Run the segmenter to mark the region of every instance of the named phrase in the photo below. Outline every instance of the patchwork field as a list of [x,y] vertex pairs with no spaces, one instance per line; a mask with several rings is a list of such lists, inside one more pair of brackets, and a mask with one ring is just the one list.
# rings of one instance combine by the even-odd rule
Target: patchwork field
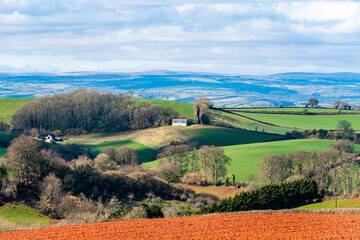
[[353,239],[360,234],[360,216],[356,215],[309,214],[251,214],[249,215],[220,215],[189,217],[124,221],[80,225],[10,232],[0,233],[0,239],[39,239],[105,239],[109,240],[114,239]]
[[0,121],[4,121],[5,122],[10,123],[12,119],[12,117],[20,108],[23,104],[34,99],[30,98],[0,98]]
[[96,155],[106,146],[113,146],[117,148],[124,145],[128,145],[133,147],[138,151],[140,163],[147,162],[153,160],[157,149],[168,145],[171,143],[185,143],[192,142],[200,146],[206,145],[225,146],[278,140],[283,138],[281,136],[255,132],[251,132],[239,129],[230,129],[221,127],[207,126],[175,127],[170,126],[153,129],[149,129],[134,131],[128,131],[123,133],[113,134],[91,134],[72,137],[64,142],[67,143],[75,143],[84,145],[85,148],[90,148],[92,153]]
[[212,110],[211,123],[214,125],[218,125],[231,127],[236,128],[241,128],[247,130],[274,134],[285,135],[287,131],[288,132],[294,130],[290,128],[273,126],[267,124],[263,124],[258,122],[241,116],[236,113],[238,112],[231,113],[214,110]]
[[[304,110],[305,109],[309,111],[310,112],[314,112],[314,113],[318,112],[322,112],[337,113],[340,111],[336,109],[324,108],[291,108],[285,107],[283,108],[232,108],[227,109],[225,110],[246,111],[255,111],[278,112],[303,112]],[[341,110],[341,112],[355,112],[357,111],[351,110]]]
[[[360,198],[355,198],[357,199],[353,199],[339,200],[337,202],[337,208],[360,208]],[[298,208],[301,209],[322,209],[327,208],[325,209],[331,208],[335,208],[335,201],[328,201],[324,202],[316,203],[300,207]]]
[[340,120],[346,120],[352,123],[352,128],[359,130],[360,128],[360,115],[300,115],[278,114],[273,114],[251,113],[241,113],[241,115],[264,122],[269,123],[276,125],[294,128],[309,129],[323,129],[332,130],[336,129],[337,125]]

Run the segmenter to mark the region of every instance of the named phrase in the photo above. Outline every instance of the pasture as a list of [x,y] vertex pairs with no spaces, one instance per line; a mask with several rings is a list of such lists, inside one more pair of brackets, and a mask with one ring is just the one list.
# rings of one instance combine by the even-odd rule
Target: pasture
[[193,105],[192,103],[188,103],[175,101],[168,100],[150,99],[136,99],[140,101],[141,100],[147,101],[153,104],[160,105],[166,107],[168,106],[172,108],[180,114],[180,116],[186,117],[188,119],[192,119],[194,122],[194,114]]
[[[258,164],[261,158],[265,155],[270,154],[279,155],[284,154],[288,152],[294,152],[302,150],[315,152],[322,151],[326,151],[330,150],[330,145],[334,142],[330,140],[308,139],[298,139],[296,140],[289,140],[269,142],[265,142],[248,144],[244,144],[229,146],[224,147],[226,155],[232,159],[231,164],[227,167],[228,171],[228,174],[234,174],[236,178],[236,181],[240,181],[244,182],[247,180],[246,178],[249,173],[253,173],[255,175],[255,179],[258,179]],[[149,168],[156,168],[160,160],[156,160],[148,163],[145,166]],[[355,145],[355,152],[360,152],[360,145]],[[255,183],[258,183],[258,180],[255,180]]]
[[[246,130],[255,131],[274,134],[285,135],[287,131],[288,132],[293,130],[294,129],[283,127],[273,126],[266,124],[260,123],[256,121],[240,116],[237,112],[230,113],[214,110],[210,111],[214,114],[211,115],[211,123],[215,125],[220,125],[232,127],[237,128],[241,128]],[[239,113],[239,114],[243,114],[244,113]]]
[[[324,209],[335,208],[335,200],[331,201],[328,201],[311,204],[299,207],[298,209]],[[355,198],[357,199],[352,199],[338,200],[337,203],[337,208],[360,208],[360,198]]]
[[197,138],[199,142],[197,146],[209,145],[220,146],[224,146],[244,144],[254,143],[259,142],[272,141],[282,139],[282,137],[278,135],[273,135],[259,132],[255,132],[247,131],[239,129],[232,129],[219,127],[207,126],[195,126],[193,127],[183,128],[183,131],[191,137]]
[[10,123],[12,119],[12,117],[20,108],[23,104],[34,99],[30,98],[0,98],[0,121],[4,121],[5,122]]
[[38,213],[35,209],[29,207],[23,204],[17,203],[13,203],[11,204],[7,204],[1,207],[0,210],[0,217],[1,217],[11,222],[26,223],[33,223],[35,222],[50,223],[55,221],[43,215]]
[[273,114],[251,113],[246,113],[242,112],[241,115],[264,122],[276,125],[288,127],[292,128],[309,129],[318,129],[335,130],[339,121],[342,120],[347,120],[352,124],[352,128],[357,129],[355,130],[360,130],[360,115],[301,115],[279,114]]
[[5,149],[7,148],[0,147],[0,157],[6,156],[5,155],[7,150]]

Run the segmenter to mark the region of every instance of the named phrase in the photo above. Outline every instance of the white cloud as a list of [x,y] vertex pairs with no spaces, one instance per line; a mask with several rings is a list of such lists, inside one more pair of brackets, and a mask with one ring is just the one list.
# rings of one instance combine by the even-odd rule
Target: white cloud
[[360,27],[360,3],[356,2],[340,1],[321,1],[317,2],[307,2],[285,3],[278,4],[277,12],[286,15],[289,19],[299,22],[292,25],[293,29],[301,33],[310,33],[308,34],[321,33],[337,34],[346,33],[355,33],[359,31]]
[[360,63],[359,55],[360,3],[353,1],[299,1],[295,2],[268,0],[259,1],[211,0],[139,0],[129,1],[103,0],[0,0],[0,53],[4,58],[0,61],[1,69],[8,65],[9,71],[59,71],[104,70],[109,71],[122,70],[165,69],[220,72],[248,73],[272,73],[280,71],[319,71],[355,71]]

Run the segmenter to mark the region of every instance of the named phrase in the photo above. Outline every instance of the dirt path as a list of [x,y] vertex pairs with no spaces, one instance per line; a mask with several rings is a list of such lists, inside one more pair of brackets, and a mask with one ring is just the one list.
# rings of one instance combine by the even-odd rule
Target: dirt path
[[306,214],[254,214],[252,215],[221,215],[175,218],[148,220],[141,220],[125,221],[80,225],[13,232],[3,233],[0,234],[0,239],[65,239],[69,240],[74,239],[79,240],[84,239],[88,240],[95,239],[99,240],[104,239],[112,240],[115,239],[271,239],[360,239],[360,215]]

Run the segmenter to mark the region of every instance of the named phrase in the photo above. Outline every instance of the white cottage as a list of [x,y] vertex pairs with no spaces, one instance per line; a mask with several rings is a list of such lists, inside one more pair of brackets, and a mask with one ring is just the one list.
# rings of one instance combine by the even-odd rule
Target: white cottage
[[49,143],[54,142],[62,141],[64,140],[60,138],[55,136],[54,134],[49,134],[45,139],[45,141]]
[[188,120],[186,119],[173,119],[172,122],[172,126],[188,126]]

